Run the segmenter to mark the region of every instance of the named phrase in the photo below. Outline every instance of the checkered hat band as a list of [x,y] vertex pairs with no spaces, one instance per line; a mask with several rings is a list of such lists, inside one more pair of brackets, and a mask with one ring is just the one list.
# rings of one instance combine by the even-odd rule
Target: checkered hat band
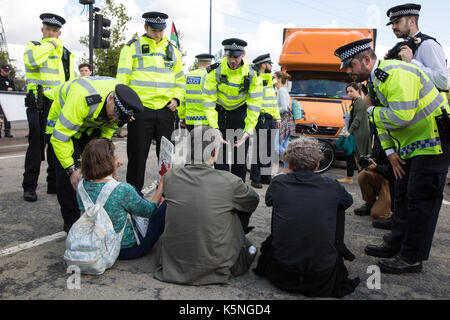
[[43,23],[50,24],[58,25],[59,27],[63,27],[62,26],[61,22],[56,19],[53,17],[51,18],[45,18],[41,21],[43,21]]
[[226,50],[241,50],[243,51],[245,47],[236,45],[237,44],[233,44],[231,45],[225,45],[224,48]]
[[117,96],[114,96],[115,103],[118,108],[120,108],[121,111],[127,115],[131,116],[133,115],[133,111],[131,110],[127,110],[123,105]]
[[346,51],[341,54],[341,60],[343,61],[348,59],[352,57],[356,54],[363,51],[368,49],[371,48],[370,43],[368,43],[366,44],[357,46],[350,49]]
[[166,22],[166,20],[159,17],[155,17],[157,18],[148,18],[145,20],[147,24],[148,23],[162,24]]
[[402,10],[394,12],[391,12],[389,18],[392,18],[390,19],[400,16],[415,15],[419,15],[420,11],[416,9],[409,9],[405,10]]

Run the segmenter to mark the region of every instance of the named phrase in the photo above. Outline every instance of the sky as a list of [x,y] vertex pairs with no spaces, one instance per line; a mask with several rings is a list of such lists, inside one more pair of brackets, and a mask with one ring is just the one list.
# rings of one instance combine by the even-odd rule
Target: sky
[[[387,0],[374,1],[364,0],[341,0],[337,1],[321,0],[212,0],[212,54],[216,53],[222,48],[221,41],[227,38],[236,37],[247,41],[246,60],[251,61],[260,54],[270,53],[275,64],[273,70],[279,70],[278,61],[282,48],[282,40],[283,28],[376,28],[378,33],[376,51],[379,56],[383,56],[398,40],[387,23],[386,12],[389,8],[406,2]],[[23,54],[27,41],[40,40],[42,36],[40,29],[42,25],[39,14],[49,12],[63,16],[67,21],[62,30],[61,38],[65,46],[76,55],[75,62],[80,62],[81,58],[88,55],[88,49],[79,43],[80,37],[88,33],[88,19],[85,8],[78,0],[0,0],[0,15],[7,40],[10,57],[16,60],[13,64],[23,71]],[[182,60],[185,64],[185,72],[194,62],[196,54],[209,52],[209,36],[210,0],[115,0],[116,3],[123,3],[132,19],[128,24],[127,42],[136,31],[140,35],[145,32],[142,14],[148,11],[158,11],[167,13],[169,18],[165,35],[170,38],[172,20],[176,27],[182,34],[181,45],[188,55]],[[450,61],[450,1],[445,0],[414,1],[422,6],[419,25],[421,31],[436,38],[443,47],[447,57]],[[101,8],[103,0],[96,0],[94,5]]]

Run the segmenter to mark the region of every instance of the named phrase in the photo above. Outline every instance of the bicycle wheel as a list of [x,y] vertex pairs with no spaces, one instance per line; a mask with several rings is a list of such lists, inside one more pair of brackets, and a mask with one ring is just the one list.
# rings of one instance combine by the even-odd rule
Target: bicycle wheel
[[329,142],[325,140],[319,139],[318,138],[319,147],[323,153],[323,157],[320,162],[319,167],[315,172],[316,173],[320,174],[325,172],[330,169],[333,165],[335,161],[336,157],[336,152],[334,146]]

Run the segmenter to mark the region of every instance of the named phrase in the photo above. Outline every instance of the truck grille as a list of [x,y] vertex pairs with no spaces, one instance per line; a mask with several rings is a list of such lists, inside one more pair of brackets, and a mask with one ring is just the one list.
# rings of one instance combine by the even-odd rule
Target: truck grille
[[[339,130],[339,128],[335,127],[331,127],[319,126],[317,132],[311,135],[325,136],[329,136],[332,137],[336,136],[336,135]],[[301,133],[301,129],[299,129],[296,125],[296,133]]]

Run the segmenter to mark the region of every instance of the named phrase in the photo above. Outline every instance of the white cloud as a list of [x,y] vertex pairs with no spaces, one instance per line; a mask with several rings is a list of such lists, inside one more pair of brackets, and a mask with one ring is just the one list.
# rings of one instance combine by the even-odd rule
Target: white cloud
[[331,24],[321,26],[320,28],[339,28],[338,22],[335,20],[334,19],[331,23]]

